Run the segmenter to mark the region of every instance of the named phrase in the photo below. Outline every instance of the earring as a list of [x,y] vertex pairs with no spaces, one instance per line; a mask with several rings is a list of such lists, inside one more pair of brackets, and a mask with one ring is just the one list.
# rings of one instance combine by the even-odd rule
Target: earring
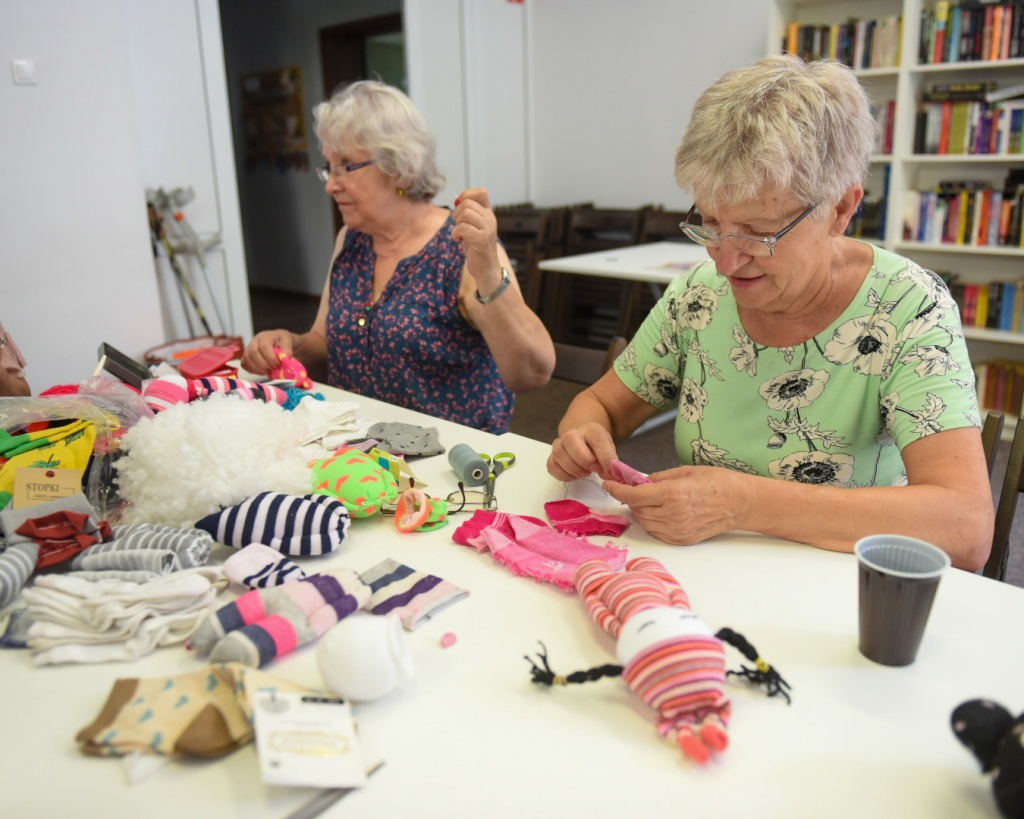
[[404,188],[398,187],[397,192],[398,196],[404,196],[405,192]]

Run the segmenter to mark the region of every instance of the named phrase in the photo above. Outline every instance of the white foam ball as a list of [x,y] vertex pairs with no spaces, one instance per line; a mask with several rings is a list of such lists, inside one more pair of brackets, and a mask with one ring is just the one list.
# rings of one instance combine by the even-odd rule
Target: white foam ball
[[392,614],[382,616],[363,613],[355,613],[341,621],[320,638],[317,647],[317,661],[326,686],[331,692],[344,699],[359,702],[380,698],[414,678],[414,667],[399,616]]

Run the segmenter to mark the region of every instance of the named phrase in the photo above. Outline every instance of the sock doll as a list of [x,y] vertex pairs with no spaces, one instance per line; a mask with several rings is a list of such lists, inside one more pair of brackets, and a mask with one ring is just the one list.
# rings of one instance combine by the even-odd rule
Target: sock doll
[[[725,628],[716,635],[691,611],[687,593],[657,560],[644,557],[629,560],[623,572],[615,571],[599,560],[582,563],[575,576],[575,585],[593,621],[617,640],[616,651],[620,665],[607,665],[562,677],[551,672],[545,652],[538,655],[543,667],[531,661],[533,681],[547,685],[586,682],[604,677],[621,675],[630,689],[657,712],[659,733],[674,740],[685,755],[704,764],[714,751],[724,751],[728,744],[727,727],[731,706],[723,690],[727,675],[738,674],[768,687],[769,696],[779,693],[788,700],[787,684],[742,637]],[[726,671],[724,641],[731,643],[757,664],[756,670],[743,667],[740,672]]]

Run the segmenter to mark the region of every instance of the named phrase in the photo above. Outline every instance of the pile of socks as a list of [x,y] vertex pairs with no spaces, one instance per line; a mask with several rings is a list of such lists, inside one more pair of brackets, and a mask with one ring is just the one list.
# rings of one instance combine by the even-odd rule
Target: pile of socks
[[162,646],[183,642],[193,631],[216,597],[221,571],[210,566],[172,573],[144,583],[118,579],[87,580],[74,575],[42,574],[22,592],[31,624],[27,630],[28,644],[37,665],[73,662],[86,663],[135,660]]

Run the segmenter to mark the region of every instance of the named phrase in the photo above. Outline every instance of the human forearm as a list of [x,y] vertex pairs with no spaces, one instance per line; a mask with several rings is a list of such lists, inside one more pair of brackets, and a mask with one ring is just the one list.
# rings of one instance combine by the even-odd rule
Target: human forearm
[[805,543],[828,550],[850,552],[859,538],[872,534],[903,534],[926,540],[946,550],[955,566],[974,571],[983,565],[990,551],[994,516],[987,470],[977,428],[961,428],[928,435],[901,450],[907,473],[907,486],[850,487],[821,485],[748,474],[722,467],[685,466],[650,475],[654,483],[633,487],[609,481],[607,487],[612,496],[630,507],[642,528],[663,542],[680,545],[694,544],[731,530],[752,531]]
[[844,488],[809,485],[766,478],[747,477],[746,502],[734,519],[734,527],[807,543],[827,550],[851,552],[856,541],[866,535],[882,533],[904,534],[934,543],[950,555],[954,566],[972,571],[983,567],[991,546],[994,515],[990,498],[973,498],[958,489],[929,485],[886,487]]
[[492,303],[478,306],[474,319],[492,354],[503,381],[510,390],[517,393],[528,392],[542,387],[549,381],[555,365],[555,352],[550,336],[540,319],[525,304],[518,289],[510,289]]

